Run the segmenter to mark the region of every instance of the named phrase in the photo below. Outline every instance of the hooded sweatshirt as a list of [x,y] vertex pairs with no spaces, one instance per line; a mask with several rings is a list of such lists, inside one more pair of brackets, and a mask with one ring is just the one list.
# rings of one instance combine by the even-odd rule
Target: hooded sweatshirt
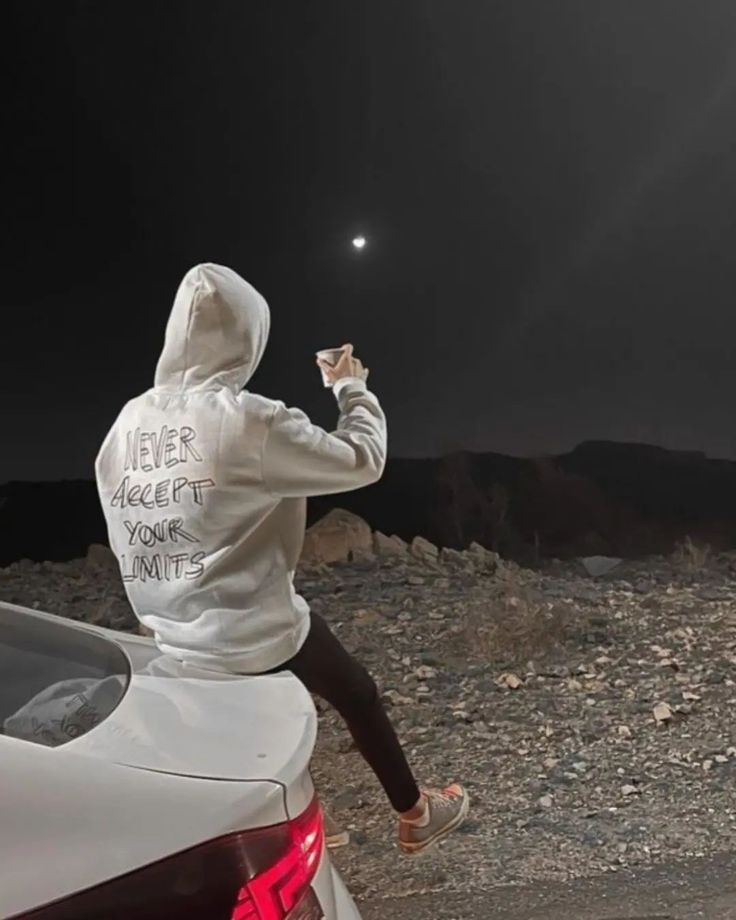
[[161,652],[203,668],[256,674],[279,667],[296,654],[309,632],[309,605],[294,591],[293,578],[302,547],[308,497],[350,491],[377,481],[385,469],[386,424],[378,401],[361,378],[342,378],[334,388],[340,416],[333,434],[318,428],[300,411],[244,389],[261,360],[269,335],[270,313],[264,297],[229,268],[204,263],[188,271],[177,291],[152,389],[126,403],[104,442],[95,463],[98,491],[107,523],[110,545],[117,558],[129,601],[141,623],[152,631]]

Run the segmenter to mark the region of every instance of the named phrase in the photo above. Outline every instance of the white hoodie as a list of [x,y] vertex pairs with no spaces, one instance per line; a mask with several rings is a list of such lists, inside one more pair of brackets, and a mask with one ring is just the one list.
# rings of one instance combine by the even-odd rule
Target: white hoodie
[[140,621],[154,633],[160,651],[204,668],[257,674],[281,666],[299,650],[309,630],[309,607],[292,586],[303,541],[307,497],[349,491],[377,481],[383,472],[386,452],[386,421],[376,398],[359,378],[342,379],[334,389],[340,412],[336,432],[328,433],[313,425],[302,412],[244,390],[265,351],[270,325],[269,306],[256,290],[229,268],[204,263],[187,272],[176,295],[153,388],[126,404],[101,447],[96,464],[98,490],[107,522],[110,544],[119,561],[128,598]]

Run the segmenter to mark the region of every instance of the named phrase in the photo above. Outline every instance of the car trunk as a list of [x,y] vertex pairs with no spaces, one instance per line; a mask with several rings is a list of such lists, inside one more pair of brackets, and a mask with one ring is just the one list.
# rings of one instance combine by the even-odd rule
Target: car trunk
[[290,674],[250,677],[208,672],[188,667],[160,655],[132,674],[128,688],[117,708],[96,728],[72,743],[72,749],[138,768],[181,775],[227,780],[270,779],[286,784],[294,782],[308,767],[316,737],[316,713],[310,697],[300,682]]
[[89,626],[24,608],[0,605],[6,663],[0,686],[7,703],[3,715],[6,734],[133,767],[163,773],[222,780],[271,780],[287,785],[298,781],[307,771],[316,738],[316,713],[310,697],[300,682],[290,674],[250,677],[196,669],[160,655],[151,641]]

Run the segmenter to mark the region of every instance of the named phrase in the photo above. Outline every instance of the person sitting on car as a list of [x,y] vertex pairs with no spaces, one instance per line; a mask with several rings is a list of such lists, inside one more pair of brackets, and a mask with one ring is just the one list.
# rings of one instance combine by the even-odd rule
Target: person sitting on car
[[375,773],[398,816],[399,845],[409,854],[424,850],[464,822],[470,804],[465,790],[455,783],[442,790],[420,790],[370,674],[346,649],[325,622],[295,591],[293,581],[304,538],[307,497],[351,491],[378,481],[385,468],[387,438],[385,417],[377,398],[367,387],[368,371],[346,344],[333,364],[317,358],[326,383],[332,387],[339,411],[336,429],[330,433],[312,424],[304,413],[245,389],[264,355],[270,329],[270,311],[262,296],[230,268],[202,263],[185,274],[176,294],[152,388],[125,404],[101,447],[96,462],[96,476],[112,549],[117,556],[129,600],[142,625],[151,631],[161,652],[199,667],[252,675],[289,671],[341,713],[357,747]]

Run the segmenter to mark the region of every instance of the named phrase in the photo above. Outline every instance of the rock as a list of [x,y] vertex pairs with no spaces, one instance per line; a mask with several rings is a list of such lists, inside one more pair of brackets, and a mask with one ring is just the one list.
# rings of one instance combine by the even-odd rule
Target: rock
[[482,559],[489,557],[497,557],[497,555],[480,544],[476,541],[472,541],[466,551],[470,555]]
[[448,548],[442,548],[439,555],[439,559],[442,564],[450,567],[459,568],[464,568],[467,564],[467,557],[462,552]]
[[100,544],[91,544],[88,549],[86,559],[86,568],[91,571],[119,572],[119,565],[117,560],[110,547]]
[[618,558],[603,556],[588,556],[579,560],[588,575],[592,577],[600,577],[610,573],[614,570],[622,563],[622,559]]
[[371,626],[382,621],[382,617],[377,611],[370,609],[360,609],[355,612],[354,617],[356,623],[362,626]]
[[363,802],[356,790],[352,788],[347,788],[332,799],[331,806],[335,811],[354,810],[363,807]]
[[453,710],[453,716],[456,720],[460,722],[464,722],[468,723],[473,721],[473,715],[466,710],[463,709]]
[[356,557],[364,558],[373,552],[373,535],[369,526],[362,518],[342,509],[333,509],[306,532],[301,559],[306,564],[347,562]]
[[653,715],[656,722],[660,724],[669,722],[673,717],[673,712],[670,706],[665,702],[661,702],[656,704],[653,710]]
[[396,535],[388,536],[377,530],[373,535],[373,550],[376,555],[380,557],[405,557],[408,553],[408,544]]
[[523,681],[516,674],[509,672],[500,675],[496,682],[499,686],[507,689],[516,690],[523,686]]
[[350,560],[355,570],[365,572],[377,569],[378,562],[372,548],[368,549],[358,547],[351,552]]
[[639,789],[635,786],[631,784],[624,784],[621,788],[621,792],[623,796],[628,797],[633,796],[639,794]]
[[412,705],[413,701],[410,697],[404,696],[394,689],[390,689],[385,691],[383,695],[385,699],[389,701],[391,705],[396,706]]
[[537,803],[538,807],[544,809],[548,809],[552,808],[553,804],[553,799],[551,795],[547,794],[540,797]]
[[468,557],[482,570],[488,573],[494,573],[500,564],[500,558],[498,554],[485,548],[477,542],[472,542],[466,552]]
[[416,668],[414,673],[417,678],[421,680],[429,680],[437,676],[437,670],[431,666],[425,665],[421,665]]
[[437,561],[439,557],[439,549],[432,543],[420,536],[416,536],[410,546],[410,554],[421,561]]

